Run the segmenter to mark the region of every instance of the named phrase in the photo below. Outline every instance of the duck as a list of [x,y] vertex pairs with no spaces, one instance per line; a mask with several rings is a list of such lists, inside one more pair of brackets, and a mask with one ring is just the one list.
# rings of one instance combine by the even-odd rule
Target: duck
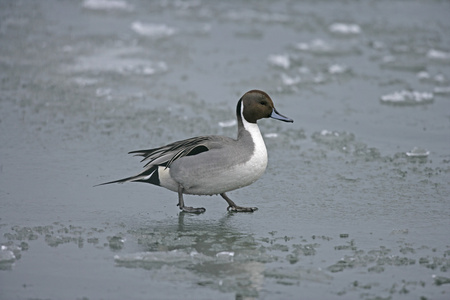
[[207,210],[202,207],[190,207],[185,205],[183,195],[220,195],[228,204],[227,210],[231,212],[255,212],[258,207],[246,207],[238,206],[228,197],[226,193],[252,184],[262,176],[266,169],[268,161],[267,150],[262,135],[256,121],[265,118],[270,118],[281,121],[293,123],[292,119],[281,114],[275,109],[273,101],[266,92],[259,90],[249,90],[237,101],[236,114],[238,131],[236,139],[224,136],[212,135],[200,136],[174,142],[161,147],[143,150],[132,151],[128,153],[142,157],[141,162],[145,163],[143,171],[134,176],[99,184],[104,185],[116,183],[135,182],[147,183],[163,187],[178,194],[178,204],[180,211],[188,213],[202,213]]

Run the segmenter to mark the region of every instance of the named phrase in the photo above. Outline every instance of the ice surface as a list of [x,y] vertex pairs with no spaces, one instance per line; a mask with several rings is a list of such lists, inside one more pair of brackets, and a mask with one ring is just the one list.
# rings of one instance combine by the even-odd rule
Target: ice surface
[[[156,1],[10,1],[0,9],[0,152],[1,252],[0,289],[1,299],[99,299],[202,299],[296,299],[300,293],[304,299],[448,299],[450,258],[448,237],[449,219],[449,93],[450,78],[448,21],[449,1],[232,1],[214,2],[194,0]],[[184,201],[190,206],[207,208],[205,215],[180,214],[176,194],[153,185],[132,183],[91,188],[94,184],[133,175],[142,170],[140,160],[127,155],[129,150],[154,148],[178,140],[205,134],[222,134],[235,137],[235,104],[246,91],[257,88],[268,92],[280,112],[296,120],[294,125],[262,119],[258,121],[268,149],[269,161],[266,173],[255,184],[228,194],[238,205],[259,207],[254,214],[229,214],[221,196],[202,197],[187,194]],[[400,98],[400,103],[379,101],[381,95]],[[339,23],[347,25],[333,33],[329,25]]]

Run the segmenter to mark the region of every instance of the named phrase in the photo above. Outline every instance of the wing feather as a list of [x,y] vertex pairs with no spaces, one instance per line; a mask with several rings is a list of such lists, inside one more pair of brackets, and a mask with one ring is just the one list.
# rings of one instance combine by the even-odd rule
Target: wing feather
[[147,162],[143,168],[150,168],[155,165],[164,166],[167,168],[175,161],[180,158],[185,156],[198,154],[202,152],[208,151],[211,147],[211,141],[214,140],[214,136],[205,136],[201,137],[197,137],[184,140],[172,143],[162,147],[144,150],[137,150],[128,153],[137,156],[142,156],[143,158],[140,162]]

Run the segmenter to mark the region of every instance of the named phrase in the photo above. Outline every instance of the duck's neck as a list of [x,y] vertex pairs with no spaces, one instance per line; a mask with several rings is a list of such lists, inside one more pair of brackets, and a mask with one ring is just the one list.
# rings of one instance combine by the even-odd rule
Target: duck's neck
[[266,152],[266,149],[264,141],[257,123],[253,123],[249,122],[244,118],[243,111],[244,109],[242,100],[238,101],[237,110],[238,134],[237,140],[245,139],[246,137],[250,137],[254,144],[254,150]]

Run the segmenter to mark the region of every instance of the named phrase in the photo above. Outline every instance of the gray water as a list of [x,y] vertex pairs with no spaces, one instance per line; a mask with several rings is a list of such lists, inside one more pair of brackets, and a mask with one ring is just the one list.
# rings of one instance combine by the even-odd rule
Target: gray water
[[[418,299],[449,299],[450,295],[450,15],[449,1],[227,1],[219,4],[206,1],[0,1],[0,287],[0,299]],[[253,185],[228,194],[239,205],[259,207],[255,213],[228,214],[226,201],[217,196],[186,196],[187,205],[207,208],[203,215],[180,214],[175,193],[151,185],[131,184],[92,187],[99,183],[133,175],[141,170],[142,164],[126,152],[160,146],[184,138],[207,134],[236,135],[234,119],[236,101],[249,89],[261,89],[270,94],[279,112],[296,120],[291,124],[266,119],[259,122],[270,155],[267,173]]]

